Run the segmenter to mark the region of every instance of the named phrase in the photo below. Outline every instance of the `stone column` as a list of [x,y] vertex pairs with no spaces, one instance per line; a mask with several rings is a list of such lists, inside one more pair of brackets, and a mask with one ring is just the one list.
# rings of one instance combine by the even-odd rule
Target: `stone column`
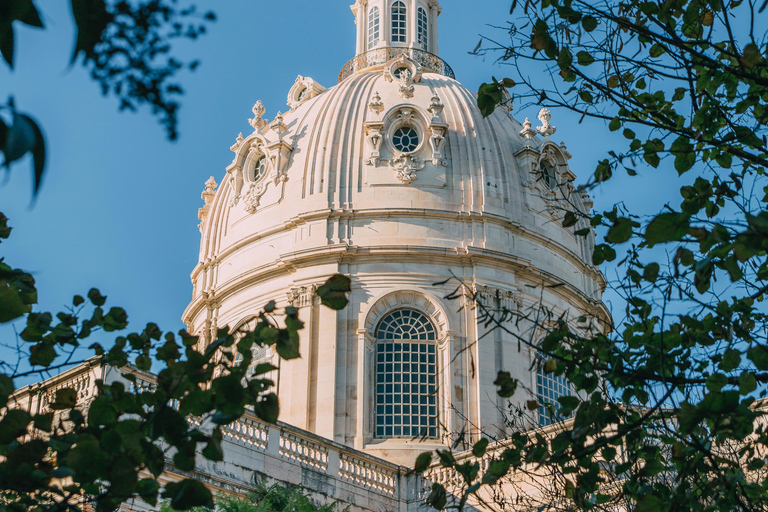
[[357,27],[356,56],[366,51],[367,33],[369,29],[367,25],[367,2],[363,0],[358,2],[354,7]]
[[434,4],[430,6],[430,15],[431,21],[429,29],[429,46],[428,51],[436,55],[439,55],[438,44],[438,23],[439,7]]
[[381,9],[380,16],[380,29],[381,37],[380,46],[385,47],[390,46],[391,40],[391,32],[390,21],[391,13],[389,4],[386,2],[382,2],[380,8]]
[[407,4],[407,35],[406,40],[410,48],[418,48],[417,27],[417,18],[418,0],[410,0]]

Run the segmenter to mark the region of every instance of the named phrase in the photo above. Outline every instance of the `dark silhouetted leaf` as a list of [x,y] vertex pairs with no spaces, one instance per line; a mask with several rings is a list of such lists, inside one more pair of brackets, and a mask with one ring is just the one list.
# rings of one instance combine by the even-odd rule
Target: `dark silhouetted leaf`
[[335,310],[341,310],[348,304],[348,300],[346,294],[351,291],[351,281],[349,277],[340,274],[336,274],[329,279],[321,286],[317,290],[317,294],[321,299],[321,303]]
[[666,213],[656,216],[648,225],[644,236],[646,242],[650,245],[680,240],[688,234],[689,230],[689,215],[680,213]]
[[77,393],[75,389],[68,388],[56,390],[55,401],[51,405],[52,410],[66,410],[74,408],[77,403]]
[[180,511],[184,511],[196,507],[200,507],[213,508],[213,501],[211,493],[201,482],[194,480],[184,480],[177,483],[171,483],[167,484],[163,493],[163,497],[170,500],[170,504],[173,509]]
[[90,61],[94,56],[94,48],[100,42],[102,34],[109,24],[113,19],[112,15],[107,11],[104,0],[71,0],[72,11],[75,22],[77,26],[77,33],[75,47],[72,55],[71,62],[75,61],[81,52],[85,55],[85,59]]

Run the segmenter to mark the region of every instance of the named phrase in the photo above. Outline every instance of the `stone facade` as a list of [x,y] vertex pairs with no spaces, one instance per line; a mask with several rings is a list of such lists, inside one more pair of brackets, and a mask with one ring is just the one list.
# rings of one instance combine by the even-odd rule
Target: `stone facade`
[[[590,262],[594,239],[580,237],[561,225],[566,211],[589,211],[590,198],[574,189],[568,149],[550,139],[555,132],[549,111],[541,111],[538,130],[513,118],[510,103],[483,119],[472,93],[453,78],[452,70],[436,55],[438,2],[419,0],[392,2],[359,0],[353,7],[358,28],[357,56],[342,71],[340,84],[328,89],[300,75],[288,94],[290,111],[267,121],[261,101],[254,106],[253,132],[236,140],[233,159],[203,214],[200,259],[192,274],[193,298],[182,318],[192,333],[205,334],[217,327],[242,325],[269,301],[297,306],[307,326],[301,337],[301,359],[281,363],[278,391],[283,421],[341,444],[402,464],[410,464],[420,451],[447,446],[453,433],[466,430],[471,440],[482,430],[497,436],[505,433],[494,381],[499,370],[506,369],[529,390],[536,390],[535,354],[520,344],[514,335],[536,337],[535,324],[523,322],[512,335],[479,326],[477,301],[490,308],[527,311],[542,305],[556,314],[608,316],[601,300],[604,278]],[[427,438],[376,434],[377,324],[390,310],[407,309],[426,315],[436,331],[438,431]],[[336,272],[352,277],[350,305],[339,313],[320,306],[313,290]],[[378,8],[378,42],[368,46],[373,20]],[[405,33],[394,34],[393,20],[405,15]],[[514,400],[532,399],[521,390]]]

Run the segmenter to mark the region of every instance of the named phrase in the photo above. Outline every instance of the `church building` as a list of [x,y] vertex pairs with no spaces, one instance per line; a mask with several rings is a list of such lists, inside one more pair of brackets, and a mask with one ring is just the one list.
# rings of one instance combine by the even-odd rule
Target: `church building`
[[[540,126],[514,118],[510,98],[484,119],[473,93],[457,81],[450,66],[439,55],[439,2],[435,0],[359,0],[351,7],[357,32],[355,56],[341,68],[338,84],[323,84],[300,74],[287,92],[287,108],[254,102],[250,133],[237,136],[230,166],[207,182],[199,215],[201,236],[199,262],[192,272],[193,296],[182,317],[190,332],[208,339],[219,328],[251,325],[268,302],[297,307],[305,328],[301,331],[300,358],[282,362],[270,349],[257,348],[253,363],[271,362],[280,368],[275,378],[280,405],[280,424],[270,426],[248,415],[225,429],[225,462],[202,461],[195,475],[219,491],[245,492],[255,479],[265,477],[302,486],[314,495],[337,501],[354,511],[415,510],[423,505],[424,480],[405,474],[420,452],[451,447],[461,432],[467,447],[482,435],[503,440],[510,428],[504,417],[510,406],[536,400],[543,406],[528,428],[545,428],[554,420],[544,405],[569,392],[568,382],[538,370],[537,354],[519,339],[535,340],[542,326],[562,315],[608,317],[601,299],[605,279],[591,261],[594,239],[573,235],[587,223],[564,229],[562,221],[567,211],[588,212],[592,204],[587,194],[575,189],[566,146],[551,139],[556,130],[546,109],[539,113]],[[352,278],[348,307],[336,312],[320,304],[316,289],[335,273]],[[557,316],[508,324],[506,331],[481,322],[486,311],[549,311]],[[102,369],[78,368],[51,380],[51,387],[77,379],[86,399]],[[512,399],[500,399],[494,382],[502,369],[522,384]],[[168,468],[167,481],[187,476]]]

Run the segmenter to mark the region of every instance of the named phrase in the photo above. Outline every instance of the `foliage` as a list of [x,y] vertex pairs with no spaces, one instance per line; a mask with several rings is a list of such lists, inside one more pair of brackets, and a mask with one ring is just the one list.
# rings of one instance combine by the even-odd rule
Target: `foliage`
[[[768,501],[768,483],[764,471],[768,432],[765,426],[768,356],[765,295],[768,290],[768,185],[765,174],[768,161],[768,39],[766,17],[752,0],[522,0],[513,2],[508,42],[485,50],[501,50],[501,61],[516,69],[515,98],[605,121],[610,130],[623,134],[627,142],[599,162],[588,186],[595,187],[623,170],[631,177],[655,167],[686,180],[678,201],[655,215],[630,211],[622,204],[591,217],[575,209],[564,221],[564,227],[575,226],[573,214],[588,221],[602,239],[594,253],[594,265],[616,260],[621,278],[613,287],[626,299],[626,316],[613,324],[600,324],[598,318],[569,318],[560,312],[549,312],[556,326],[534,325],[542,335],[522,337],[515,325],[535,320],[522,311],[484,312],[485,318],[543,355],[544,370],[569,379],[578,395],[559,399],[560,413],[575,417],[558,429],[534,433],[518,430],[483,456],[492,460],[486,472],[478,472],[477,454],[439,458],[442,465],[455,468],[464,486],[449,491],[478,500],[528,471],[554,475],[543,492],[522,491],[515,498],[537,507],[575,510],[612,510],[622,506],[640,511],[691,510],[764,510]],[[515,391],[509,375],[500,374],[497,382],[505,395]],[[434,489],[432,503],[439,508],[445,506],[444,489]],[[528,77],[547,73],[552,80],[535,84]],[[575,228],[575,236],[592,236],[592,230]]]
[[[211,461],[222,460],[222,427],[240,418],[248,408],[264,421],[276,422],[279,410],[278,400],[265,374],[277,368],[267,364],[258,365],[250,378],[247,374],[254,345],[275,347],[276,352],[285,359],[299,358],[299,332],[303,327],[296,308],[287,307],[279,320],[274,302],[265,307],[252,331],[230,332],[228,328],[219,329],[211,339],[201,339],[188,333],[163,333],[157,325],[149,323],[143,331],[117,337],[112,347],[93,342],[89,347],[102,363],[120,369],[132,363],[137,371],[149,371],[154,359],[164,366],[157,376],[157,385],[151,389],[140,389],[134,372],[124,372],[124,382],[97,382],[98,395],[84,411],[75,389],[58,389],[50,411],[30,412],[17,406],[22,397],[14,395],[14,381],[32,375],[41,375],[77,364],[76,350],[98,333],[111,333],[128,328],[128,314],[120,307],[105,308],[107,299],[96,289],[74,297],[70,309],[58,313],[32,312],[38,296],[33,275],[0,261],[0,322],[23,319],[25,325],[19,336],[29,369],[9,361],[0,363],[0,496],[0,509],[9,512],[29,510],[50,511],[80,510],[87,505],[98,511],[115,511],[122,502],[137,496],[154,505],[160,496],[159,477],[170,453],[175,466],[184,471],[194,471],[196,452]],[[213,504],[210,492],[200,483],[192,479],[167,485],[161,494],[178,510]],[[335,276],[329,282],[334,305],[340,309],[347,304],[343,294],[349,290],[349,280]],[[10,233],[6,218],[0,214],[0,239],[7,239]],[[191,416],[199,421],[187,422]]]
[[[194,6],[181,6],[179,0],[71,0],[71,7],[77,33],[71,64],[79,62],[88,69],[93,80],[99,84],[102,94],[115,96],[119,101],[120,110],[136,111],[140,107],[149,105],[153,114],[159,117],[169,139],[177,139],[179,98],[183,93],[181,86],[172,80],[184,69],[195,71],[199,62],[183,63],[171,55],[173,40],[181,38],[196,39],[206,32],[206,23],[216,20],[213,12],[199,13]],[[46,153],[43,133],[38,123],[29,115],[18,111],[12,98],[4,105],[0,105],[0,113],[8,114],[0,119],[0,151],[4,156],[3,164],[7,169],[10,164],[28,154],[33,157],[34,166],[33,194],[37,194],[43,177]],[[13,70],[16,41],[14,26],[21,24],[40,29],[44,28],[43,17],[33,0],[4,0],[0,6],[0,55],[7,66]]]
[[[287,486],[277,483],[268,487],[262,484],[257,484],[254,491],[243,497],[220,495],[215,500],[215,512],[334,512],[337,504],[333,503],[317,507],[299,487]],[[174,512],[170,502],[166,501],[160,504],[159,512]],[[209,509],[197,508],[191,512],[203,512]]]

